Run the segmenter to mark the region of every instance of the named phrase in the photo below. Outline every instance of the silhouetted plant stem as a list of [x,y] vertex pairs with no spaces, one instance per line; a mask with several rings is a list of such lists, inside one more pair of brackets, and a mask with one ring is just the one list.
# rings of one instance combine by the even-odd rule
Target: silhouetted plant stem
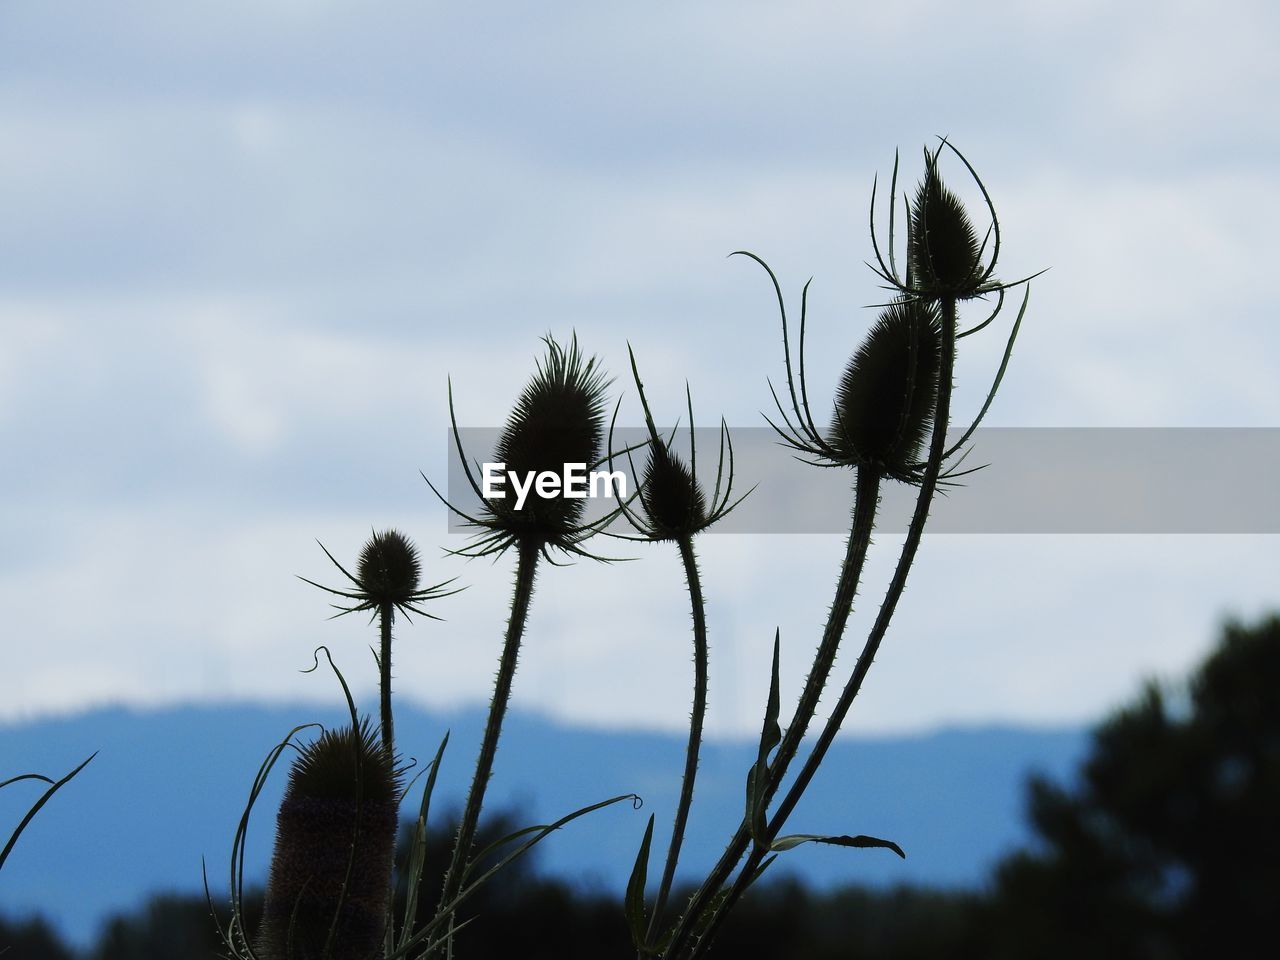
[[[860,468],[857,473],[852,523],[836,591],[814,662],[792,720],[786,730],[773,762],[769,767],[765,798],[766,805],[777,790],[814,714],[831,669],[852,608],[869,546],[879,500],[880,474],[871,468]],[[691,934],[693,925],[740,861],[750,842],[750,833],[745,816],[735,835],[704,883],[695,894],[676,929],[671,946],[672,955]]]
[[[904,589],[923,534],[947,447],[946,439],[952,390],[957,324],[955,298],[946,298],[941,301],[943,328],[940,376],[929,455],[910,525],[891,581],[853,672],[803,767],[784,797],[768,826],[767,838],[770,843],[776,838],[822,762],[862,685],[888,628]],[[768,844],[756,844],[727,896],[717,907],[705,935],[689,955],[691,960],[703,954],[703,944],[709,945],[723,920],[753,880],[758,868],[770,851]]]
[[766,797],[771,798],[778,788],[790,762],[794,757],[813,717],[830,673],[851,612],[870,543],[879,499],[880,476],[877,471],[864,467],[857,470],[853,520],[839,579],[823,636],[792,721],[788,726],[770,767]]
[[394,739],[391,692],[391,661],[392,629],[394,618],[394,605],[388,601],[380,605],[379,611],[381,644],[379,657],[380,679],[381,733],[382,744],[389,757],[394,757]]
[[704,604],[697,561],[691,536],[684,536],[678,542],[690,599],[693,625],[694,661],[694,688],[689,737],[681,793],[674,821],[669,850],[648,931],[648,938],[651,943],[661,923],[661,918],[672,886],[692,802],[707,703],[708,669],[708,650]]
[[918,493],[916,505],[897,565],[875,621],[852,674],[800,773],[784,798],[770,825],[770,839],[776,835],[795,806],[823,759],[860,689],[882,642],[903,592],[920,543],[935,492],[945,450],[953,381],[956,325],[956,300],[951,298],[942,301],[944,332],[941,361],[941,372],[928,465]]
[[510,697],[520,647],[533,592],[537,564],[542,548],[540,541],[529,539],[520,541],[511,610],[493,696],[473,779],[461,820],[453,853],[439,902],[442,908],[456,897],[461,888],[488,782],[490,778],[502,725]]

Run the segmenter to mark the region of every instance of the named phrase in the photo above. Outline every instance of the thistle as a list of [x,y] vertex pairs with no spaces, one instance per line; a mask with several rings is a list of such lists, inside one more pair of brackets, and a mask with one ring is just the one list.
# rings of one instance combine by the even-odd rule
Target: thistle
[[[715,486],[709,500],[697,478],[697,444],[691,394],[686,384],[686,403],[689,419],[690,461],[687,465],[673,448],[674,435],[664,440],[657,429],[642,383],[634,352],[628,347],[633,377],[642,407],[649,439],[642,445],[649,453],[643,472],[637,472],[630,451],[626,451],[632,475],[641,477],[637,492],[639,509],[624,501],[618,509],[639,536],[613,535],[626,539],[654,542],[676,542],[693,537],[724,517],[742,501],[751,491],[732,501],[733,473],[733,442],[723,419],[720,424],[720,447]],[[619,403],[609,430],[608,444],[610,452],[607,458],[612,469],[614,455],[612,449]]]
[[689,466],[664,444],[659,443],[650,447],[649,459],[643,472],[638,490],[642,508],[649,521],[655,539],[674,541],[700,531],[707,523],[708,519],[705,494]]
[[[596,357],[583,357],[575,335],[566,349],[549,336],[544,338],[547,355],[538,361],[535,374],[519,396],[496,445],[493,462],[502,462],[509,472],[524,476],[562,472],[566,464],[599,466],[605,430],[605,392],[611,381],[600,368]],[[458,432],[450,382],[449,393],[450,416],[458,452],[468,483],[482,504],[477,516],[467,514],[431,488],[447,507],[476,531],[474,543],[456,553],[471,557],[498,555],[513,546],[532,546],[545,555],[550,547],[577,556],[592,556],[577,545],[609,522],[584,523],[585,500],[565,496],[563,490],[547,495],[532,488],[524,505],[518,509],[511,498],[486,498],[472,471]]]
[[441,619],[422,608],[424,602],[455,594],[464,588],[447,590],[454,578],[425,588],[420,585],[421,567],[417,549],[407,537],[393,529],[373,533],[360,552],[354,576],[320,543],[321,548],[329,559],[351,583],[351,588],[343,590],[323,586],[305,578],[300,580],[352,602],[347,605],[334,604],[340,612],[334,616],[367,611],[380,620],[380,647],[376,657],[380,675],[381,735],[383,746],[389,756],[395,756],[391,694],[391,660],[392,630],[396,611],[408,618],[411,613],[435,620]]
[[[767,865],[770,854],[811,838],[851,846],[882,846],[902,852],[890,842],[863,837],[816,838],[810,835],[778,839],[778,835],[806,789],[856,697],[886,633],[919,546],[936,488],[968,472],[948,464],[967,442],[987,412],[1003,376],[1027,305],[1028,291],[1011,331],[1003,358],[981,410],[956,444],[947,445],[956,340],[985,328],[999,313],[1009,286],[993,279],[1000,246],[999,222],[986,188],[966,159],[945,140],[931,153],[926,151],[925,176],[908,215],[906,275],[899,275],[895,250],[896,158],[891,186],[887,261],[876,238],[874,186],[871,209],[872,244],[878,266],[872,267],[895,295],[850,361],[836,394],[832,424],[824,434],[812,415],[805,373],[805,342],[808,283],[802,292],[798,352],[794,366],[783,291],[771,269],[756,255],[739,251],[762,265],[772,281],[782,320],[788,406],[770,384],[780,421],[768,420],[785,445],[816,466],[855,468],[853,522],[830,613],[793,718],[783,735],[777,721],[777,665],[757,763],[749,774],[747,813],[725,852],[692,899],[671,938],[668,957],[701,957],[728,911]],[[869,547],[882,478],[918,485],[916,507],[889,586],[853,670],[807,758],[771,816],[768,808],[804,738],[836,658]],[[941,181],[937,161],[944,145],[961,159],[981,190],[992,218],[987,237],[979,243],[966,210]],[[997,306],[985,320],[963,333],[957,332],[957,302],[996,293]],[[749,848],[749,853],[733,883],[728,880]],[[929,453],[923,461],[916,459],[927,436]]]
[[833,420],[822,452],[834,462],[864,468],[907,483],[919,481],[918,455],[932,420],[937,393],[941,330],[936,311],[920,301],[905,301],[891,305],[882,312],[859,349],[852,355],[837,389]]
[[367,721],[328,731],[304,748],[293,764],[277,822],[277,833],[255,953],[264,960],[369,960],[381,956],[390,902],[390,884],[400,793],[399,775],[388,752],[381,748]]
[[[692,802],[707,704],[708,654],[705,608],[693,538],[733,510],[751,491],[732,501],[733,471],[732,441],[723,418],[720,424],[720,450],[715,486],[709,502],[697,477],[697,445],[691,393],[686,383],[686,402],[689,418],[690,461],[687,465],[672,448],[673,435],[664,441],[656,427],[633,352],[629,347],[630,363],[650,439],[646,445],[649,455],[638,489],[639,509],[633,509],[624,502],[620,509],[638,536],[616,535],[631,540],[676,543],[680,552],[691,603],[694,655],[694,690],[685,766],[666,862],[647,931],[641,936],[639,919],[633,931],[637,949],[652,949],[673,882]],[[647,871],[648,833],[635,869]],[[609,447],[612,451],[614,424],[610,425]],[[632,906],[633,911],[642,912],[643,903]],[[637,473],[628,451],[633,477]]]
[[[597,558],[580,547],[581,542],[611,522],[617,511],[594,523],[584,522],[585,500],[565,496],[563,489],[550,496],[533,489],[521,509],[509,499],[486,499],[472,472],[457,429],[450,383],[449,408],[457,450],[470,486],[482,503],[477,516],[467,515],[431,488],[449,508],[477,530],[474,543],[456,553],[469,557],[498,556],[513,546],[518,549],[515,583],[504,644],[480,752],[439,903],[441,912],[459,895],[505,717],[532,596],[538,561],[553,548],[566,554]],[[604,438],[605,390],[610,382],[594,357],[584,358],[575,335],[566,349],[549,336],[544,338],[547,352],[518,398],[495,448],[495,461],[505,463],[507,470],[530,477],[545,472],[562,473],[568,464],[598,467]]]
[[[990,264],[983,264],[983,250],[986,241],[979,243],[976,230],[962,202],[943,182],[938,170],[939,148],[932,153],[924,151],[925,175],[918,187],[914,204],[911,208],[908,255],[916,290],[933,297],[953,296],[959,299],[967,299],[981,294],[995,267],[995,257]],[[996,222],[993,216],[992,231]]]

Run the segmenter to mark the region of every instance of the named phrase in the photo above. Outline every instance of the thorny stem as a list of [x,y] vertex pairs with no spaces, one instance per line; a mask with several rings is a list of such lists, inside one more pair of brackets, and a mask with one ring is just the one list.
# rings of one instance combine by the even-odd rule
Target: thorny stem
[[682,789],[675,817],[668,854],[649,927],[647,937],[651,945],[660,924],[674,878],[693,796],[707,702],[708,670],[708,651],[704,603],[696,557],[691,536],[683,536],[678,542],[690,598],[693,625],[694,661],[694,694]]
[[381,642],[379,660],[380,676],[381,736],[383,747],[389,758],[394,756],[394,741],[391,690],[391,661],[392,627],[394,619],[394,604],[387,602],[381,604],[379,610]]
[[452,857],[444,883],[438,910],[456,898],[462,884],[488,782],[490,778],[503,720],[510,697],[521,642],[532,597],[537,563],[542,545],[536,540],[520,541],[514,590],[504,647],[473,780],[464,809]]
[[[394,741],[391,687],[391,659],[392,631],[395,607],[391,602],[385,602],[379,605],[380,635],[380,650],[378,661],[380,676],[380,688],[381,738],[383,749],[390,762],[394,762]],[[389,952],[393,939],[393,924],[389,919],[385,936],[384,952]],[[393,889],[394,863],[389,875],[389,889]]]
[[[781,830],[824,758],[861,687],[892,619],[919,546],[934,494],[946,448],[946,436],[950,413],[957,324],[955,298],[945,298],[941,303],[944,328],[940,361],[940,377],[929,456],[912,519],[895,571],[860,657],[837,703],[797,778],[788,791],[768,827],[767,838],[770,843]],[[705,936],[690,954],[691,960],[699,956],[710,942],[724,917],[749,885],[759,865],[769,851],[767,845],[756,845],[727,897],[718,907]]]
[[[766,805],[777,790],[814,714],[831,669],[850,614],[869,546],[879,499],[880,474],[864,467],[858,471],[851,528],[840,576],[826,625],[799,703],[769,768],[765,796]],[[693,927],[740,860],[751,840],[745,817],[723,855],[692,899],[673,936],[670,956],[677,956],[678,948],[693,934]]]

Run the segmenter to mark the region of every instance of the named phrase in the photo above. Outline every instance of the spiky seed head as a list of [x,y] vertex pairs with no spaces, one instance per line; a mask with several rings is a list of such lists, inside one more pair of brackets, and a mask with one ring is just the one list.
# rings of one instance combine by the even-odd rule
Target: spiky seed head
[[397,797],[400,789],[399,776],[393,758],[389,757],[368,721],[365,717],[356,728],[348,726],[327,730],[300,752],[291,767],[288,792],[300,798],[321,799],[339,799],[383,801]]
[[419,588],[421,569],[416,548],[406,536],[393,529],[374,533],[361,550],[357,568],[357,578],[361,590],[373,603],[394,605],[412,603]]
[[934,306],[915,300],[895,303],[883,310],[848,365],[837,390],[830,444],[846,465],[871,467],[890,477],[909,479],[932,418],[937,391],[942,336],[941,323]]
[[[495,459],[506,464],[506,470],[522,477],[550,471],[562,475],[566,464],[594,466],[600,459],[605,427],[605,391],[610,381],[600,369],[596,357],[584,358],[575,335],[567,348],[548,337],[544,339],[547,350],[534,375],[520,395],[496,446]],[[515,497],[487,501],[489,510],[506,531],[517,537],[550,544],[570,537],[581,524],[586,505],[584,499],[564,497],[563,490],[545,497],[532,488],[521,510],[515,510]]]
[[926,298],[953,297],[961,299],[977,294],[984,278],[981,247],[976,230],[962,202],[943,182],[938,170],[937,155],[925,150],[925,176],[918,188],[911,213],[909,256],[914,285]]
[[640,498],[653,532],[658,538],[672,540],[691,535],[702,529],[706,522],[706,502],[704,494],[689,466],[659,441],[650,444],[650,456],[645,468],[640,493]]
[[305,748],[294,762],[277,821],[277,832],[260,929],[254,947],[263,960],[318,960],[322,957],[379,957],[390,896],[390,879],[399,805],[399,777],[390,758],[365,720],[357,728],[346,727],[327,732]]

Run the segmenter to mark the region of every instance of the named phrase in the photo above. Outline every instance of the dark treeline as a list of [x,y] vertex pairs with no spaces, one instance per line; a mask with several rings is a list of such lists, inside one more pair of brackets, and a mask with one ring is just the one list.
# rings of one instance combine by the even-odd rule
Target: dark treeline
[[[1228,626],[1218,648],[1183,686],[1167,690],[1153,685],[1094,731],[1092,749],[1073,786],[1032,779],[1027,806],[1037,842],[1001,863],[984,890],[965,893],[921,890],[811,892],[790,881],[763,887],[732,916],[712,955],[763,960],[872,960],[1120,957],[1140,959],[1231,957],[1237,960],[1275,955],[1274,913],[1280,899],[1280,619],[1272,617],[1252,627]],[[539,875],[526,859],[479,892],[470,911],[477,919],[458,935],[459,954],[477,960],[513,957],[567,960],[633,956],[617,898],[581,890],[560,879]],[[5,960],[198,960],[225,956],[204,898],[167,896],[154,899],[138,913],[111,918],[94,948],[80,958],[40,921],[0,921],[0,952]],[[426,866],[430,887],[438,890],[451,835],[439,829]],[[489,837],[510,831],[510,821],[491,823]],[[252,923],[260,898],[246,903]]]

